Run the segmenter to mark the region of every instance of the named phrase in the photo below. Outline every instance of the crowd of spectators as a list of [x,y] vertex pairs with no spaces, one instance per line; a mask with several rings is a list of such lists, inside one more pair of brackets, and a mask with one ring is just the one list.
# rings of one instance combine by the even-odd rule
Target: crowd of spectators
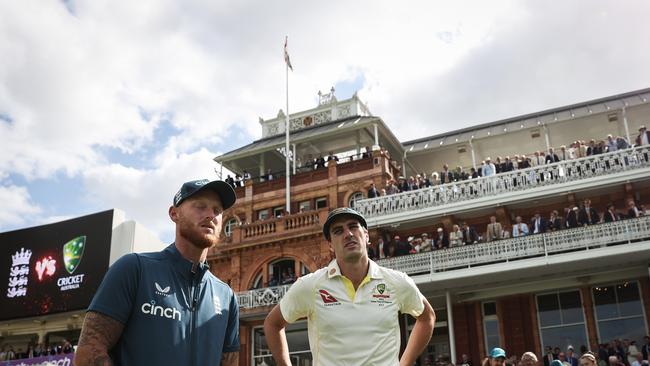
[[[596,155],[632,147],[624,137],[608,135],[605,140],[576,140],[568,146],[563,145],[557,150],[551,147],[546,152],[538,151],[531,154],[516,154],[512,156],[498,157],[493,161],[489,156],[484,160],[476,168],[472,167],[468,170],[460,165],[451,170],[448,164],[443,164],[441,171],[428,174],[423,172],[414,176],[404,177],[400,176],[397,180],[389,180],[384,188],[378,189],[372,186],[373,192],[368,191],[368,198],[371,198],[431,187],[437,185],[445,184],[501,174],[523,169]],[[645,126],[641,126],[638,136],[635,140],[635,146],[647,145],[650,133]],[[544,181],[544,176],[540,176],[540,180]]]
[[591,204],[591,200],[585,199],[580,205],[565,208],[562,215],[556,209],[545,215],[538,211],[527,221],[521,216],[516,216],[514,223],[510,226],[498,221],[496,216],[492,215],[483,232],[465,222],[458,224],[452,224],[449,232],[442,225],[434,229],[432,234],[425,232],[409,236],[404,240],[398,235],[379,237],[376,242],[369,243],[368,250],[370,258],[375,260],[448,248],[537,234],[616,221],[631,218],[637,218],[647,214],[645,206],[631,199],[627,201],[624,208],[618,210],[613,203],[608,203],[604,212],[598,212]]
[[20,348],[16,348],[12,345],[3,345],[0,349],[0,361],[8,361],[21,359],[25,359],[48,356],[52,356],[60,354],[68,354],[74,352],[74,346],[67,340],[65,340],[57,345],[34,344],[30,343],[26,349]]

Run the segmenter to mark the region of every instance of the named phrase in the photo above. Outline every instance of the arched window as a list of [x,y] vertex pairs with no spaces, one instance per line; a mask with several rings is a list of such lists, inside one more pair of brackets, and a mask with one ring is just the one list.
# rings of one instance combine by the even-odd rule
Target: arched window
[[232,230],[237,226],[238,222],[238,221],[236,218],[232,218],[227,221],[226,222],[224,226],[224,232],[227,237],[230,237],[232,233]]
[[348,204],[349,207],[354,208],[354,206],[356,202],[357,201],[365,198],[362,192],[356,192],[352,194],[349,199]]

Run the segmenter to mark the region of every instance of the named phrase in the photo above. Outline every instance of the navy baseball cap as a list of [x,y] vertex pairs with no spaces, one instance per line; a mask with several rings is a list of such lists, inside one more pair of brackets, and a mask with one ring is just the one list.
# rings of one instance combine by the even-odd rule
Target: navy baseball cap
[[342,216],[351,216],[357,219],[363,227],[367,229],[367,224],[365,219],[363,215],[357,211],[351,208],[347,207],[338,208],[331,211],[328,215],[326,221],[323,226],[323,233],[326,239],[330,242],[330,234],[329,232],[330,226],[334,220]]
[[219,195],[224,210],[225,210],[231,207],[236,201],[236,195],[231,185],[223,181],[218,180],[214,181],[210,181],[206,178],[201,180],[195,180],[184,183],[176,194],[173,199],[173,206],[177,207],[186,199],[196,193],[205,189],[210,189]]

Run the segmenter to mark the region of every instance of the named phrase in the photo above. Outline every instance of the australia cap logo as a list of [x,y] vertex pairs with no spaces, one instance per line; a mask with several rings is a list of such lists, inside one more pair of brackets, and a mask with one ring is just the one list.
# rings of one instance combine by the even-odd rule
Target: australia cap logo
[[65,268],[68,273],[71,274],[77,269],[81,261],[84,251],[86,239],[86,236],[79,236],[64,244],[63,249],[63,256]]

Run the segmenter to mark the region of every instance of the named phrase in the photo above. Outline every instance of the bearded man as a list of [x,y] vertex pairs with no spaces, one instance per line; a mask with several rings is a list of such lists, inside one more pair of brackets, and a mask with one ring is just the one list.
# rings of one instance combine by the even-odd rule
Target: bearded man
[[209,181],[204,179],[184,183],[174,198],[168,214],[176,226],[174,242],[161,252],[149,253],[130,253],[117,260],[109,269],[92,301],[86,314],[74,360],[74,365],[164,365],[238,365],[239,338],[238,305],[232,289],[212,274],[206,262],[208,250],[217,243],[222,227],[222,212],[234,204],[236,197],[233,188],[224,181]]

